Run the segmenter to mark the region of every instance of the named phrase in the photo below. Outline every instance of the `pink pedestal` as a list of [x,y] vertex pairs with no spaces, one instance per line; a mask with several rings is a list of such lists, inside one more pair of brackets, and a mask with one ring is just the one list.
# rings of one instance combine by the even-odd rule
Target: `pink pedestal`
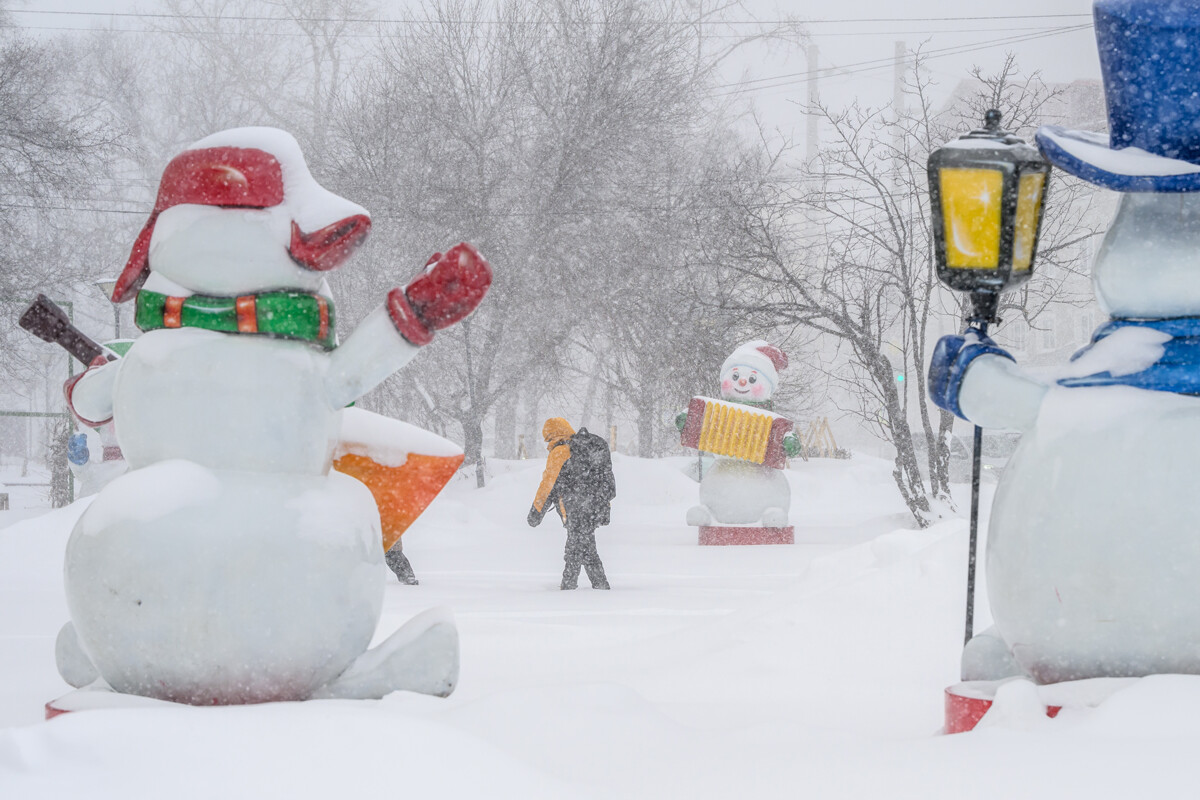
[[792,526],[780,527],[746,526],[742,527],[732,526],[699,526],[699,545],[745,545],[790,544],[794,543],[794,530]]

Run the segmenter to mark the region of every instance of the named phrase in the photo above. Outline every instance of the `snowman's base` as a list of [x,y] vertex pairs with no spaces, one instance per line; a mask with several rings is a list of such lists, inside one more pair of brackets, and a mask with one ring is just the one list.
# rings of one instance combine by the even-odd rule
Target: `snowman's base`
[[117,692],[103,683],[98,683],[75,690],[45,704],[45,719],[49,720],[63,714],[80,711],[112,709],[177,707],[179,704],[168,701]]
[[699,544],[719,546],[730,545],[751,545],[794,544],[794,527],[738,526],[699,526]]
[[[997,691],[1004,684],[1022,678],[1007,678],[993,681],[968,681],[955,684],[945,690],[945,707],[944,732],[948,734],[972,731],[994,703]],[[1048,718],[1055,718],[1063,708],[1090,708],[1098,705],[1114,692],[1140,679],[1136,678],[1093,678],[1038,686],[1036,690]]]

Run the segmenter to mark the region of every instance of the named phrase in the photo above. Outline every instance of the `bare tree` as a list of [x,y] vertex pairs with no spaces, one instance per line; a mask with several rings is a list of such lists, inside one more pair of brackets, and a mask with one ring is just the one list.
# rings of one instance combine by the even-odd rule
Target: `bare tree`
[[152,114],[164,123],[161,151],[170,153],[185,143],[219,130],[246,125],[270,125],[290,130],[307,151],[317,156],[324,151],[339,93],[344,89],[356,53],[364,51],[375,29],[368,22],[375,10],[374,4],[351,0],[163,0],[169,15],[158,23],[148,48],[157,69],[147,70],[147,97],[153,104]]
[[[480,463],[485,419],[499,409],[512,414],[517,396],[568,399],[562,384],[579,384],[585,409],[596,407],[595,393],[604,386],[606,414],[614,401],[631,405],[638,417],[642,452],[652,453],[658,406],[676,402],[662,384],[664,356],[677,344],[709,341],[676,281],[691,254],[701,195],[715,197],[705,162],[724,158],[711,130],[724,124],[709,96],[712,54],[696,44],[700,30],[686,5],[669,2],[574,0],[514,0],[496,5],[475,0],[446,0],[427,5],[421,18],[382,38],[376,60],[357,76],[355,95],[345,98],[338,169],[348,193],[375,210],[376,241],[365,253],[373,268],[350,275],[337,287],[342,295],[375,295],[425,258],[431,246],[466,239],[478,244],[496,268],[492,295],[466,325],[441,334],[438,347],[368,401],[377,405],[403,401],[408,413],[450,420],[463,431],[469,462]],[[661,401],[630,376],[650,375],[653,361]]]
[[11,392],[28,395],[30,385],[36,386],[42,365],[38,354],[42,347],[14,325],[21,306],[39,292],[61,299],[79,282],[94,274],[92,243],[103,235],[102,223],[93,213],[107,160],[117,155],[120,131],[106,99],[80,93],[84,47],[79,41],[26,39],[9,29],[0,34],[0,208],[0,298],[11,304],[0,333],[6,354],[3,369]]
[[[926,78],[914,77],[907,85],[910,110],[852,107],[842,110],[818,107],[835,141],[798,175],[786,168],[785,151],[763,154],[757,167],[765,177],[745,202],[743,221],[750,245],[735,261],[720,304],[801,331],[819,333],[826,344],[826,370],[835,386],[842,386],[848,410],[895,448],[894,480],[906,504],[921,526],[938,517],[950,503],[948,438],[954,418],[930,405],[924,381],[929,347],[947,323],[961,319],[960,299],[939,286],[932,258],[925,164],[930,150],[967,129],[960,114],[935,114]],[[991,102],[1012,103],[1005,115],[1027,129],[1035,124],[1051,92],[1035,75],[1022,79],[1010,62],[998,76],[981,81],[982,96],[964,106],[968,111]],[[1055,214],[1043,225],[1040,259],[1051,260],[1075,252],[1074,244],[1096,232],[1084,221],[1088,195],[1080,183],[1055,187]],[[1006,309],[1017,307],[1032,319],[1051,302],[1063,300],[1055,285],[1032,281],[1023,292],[1006,297]]]

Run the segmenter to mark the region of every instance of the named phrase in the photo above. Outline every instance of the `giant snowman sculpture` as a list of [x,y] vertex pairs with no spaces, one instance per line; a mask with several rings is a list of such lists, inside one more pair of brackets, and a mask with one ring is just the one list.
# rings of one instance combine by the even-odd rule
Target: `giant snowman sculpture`
[[782,471],[787,458],[800,453],[800,440],[792,431],[792,422],[773,412],[773,397],[779,384],[779,372],[788,366],[788,358],[782,350],[759,339],[740,345],[723,363],[720,375],[720,400],[698,397],[675,419],[683,445],[718,454],[714,463],[701,478],[698,504],[687,511],[686,524],[700,528],[700,544],[749,544],[792,543],[794,529],[787,523],[791,500],[790,487]]
[[1019,429],[1024,435],[996,490],[985,561],[994,627],[969,641],[963,657],[963,680],[994,680],[1023,673],[1041,684],[1099,677],[1140,676],[1156,673],[1200,673],[1200,449],[1200,104],[1200,4],[1175,0],[1103,0],[1095,4],[1095,21],[1110,123],[1109,137],[1046,126],[1036,136],[1044,154],[1055,166],[1098,185],[1125,193],[1094,264],[1095,295],[1112,318],[1095,332],[1091,342],[1052,378],[1027,374],[995,343],[973,332],[940,340],[930,371],[931,393],[940,406],[984,427]]
[[66,387],[75,414],[97,425],[112,417],[130,471],[106,486],[79,519],[66,546],[65,583],[71,619],[58,637],[58,668],[68,683],[193,704],[223,704],[330,697],[376,698],[399,688],[448,695],[458,674],[457,635],[451,618],[436,611],[422,615],[368,651],[381,612],[385,571],[378,511],[366,486],[330,469],[343,409],[411,359],[441,329],[465,317],[480,302],[492,279],[486,260],[465,243],[430,259],[425,271],[404,289],[397,289],[336,348],[333,307],[324,274],[342,263],[369,232],[369,218],[362,208],[321,188],[311,177],[295,139],[276,128],[245,128],[221,132],[197,142],[167,165],[154,209],[113,292],[114,303],[136,297],[136,322],[145,332],[119,361],[95,365]]

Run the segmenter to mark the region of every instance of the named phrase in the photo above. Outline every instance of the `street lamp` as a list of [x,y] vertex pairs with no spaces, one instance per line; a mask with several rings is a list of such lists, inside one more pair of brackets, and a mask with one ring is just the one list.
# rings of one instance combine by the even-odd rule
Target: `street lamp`
[[1028,280],[1032,273],[1050,166],[1037,149],[1000,127],[1001,113],[993,109],[985,114],[985,125],[931,152],[927,162],[935,259],[939,279],[951,289],[970,292],[973,308],[969,321],[981,323],[996,322],[999,293],[1013,288]]
[[[117,282],[117,278],[104,278],[94,281],[93,285],[97,287],[104,295],[106,300],[111,301],[113,291]],[[114,316],[114,339],[121,339],[120,322],[120,307],[117,303],[112,303]]]
[[[972,306],[966,320],[986,336],[988,324],[996,322],[1000,294],[1027,281],[1032,275],[1050,167],[1037,149],[1000,127],[1001,113],[994,109],[985,112],[985,128],[973,131],[931,152],[927,162],[933,243],[938,278],[951,289],[969,292]],[[966,610],[965,641],[972,639],[981,463],[982,429],[975,425]]]

